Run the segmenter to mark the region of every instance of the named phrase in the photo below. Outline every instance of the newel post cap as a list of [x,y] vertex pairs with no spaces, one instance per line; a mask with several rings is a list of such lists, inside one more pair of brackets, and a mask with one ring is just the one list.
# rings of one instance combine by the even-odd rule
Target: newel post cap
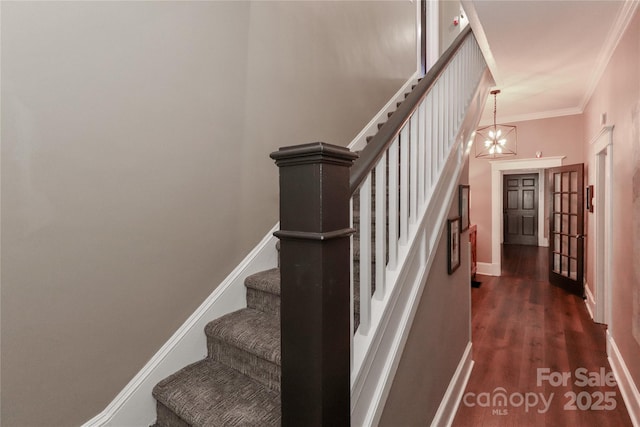
[[331,164],[346,166],[351,166],[354,160],[358,158],[358,154],[351,151],[347,148],[322,142],[316,142],[307,144],[283,147],[269,155],[275,162],[278,167],[320,163]]

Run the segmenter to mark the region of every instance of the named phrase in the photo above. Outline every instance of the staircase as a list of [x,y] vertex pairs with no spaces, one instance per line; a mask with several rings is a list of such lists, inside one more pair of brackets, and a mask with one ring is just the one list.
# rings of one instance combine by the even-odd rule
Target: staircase
[[[249,276],[245,280],[247,307],[230,313],[212,321],[205,328],[207,343],[207,358],[190,365],[163,380],[154,387],[153,396],[156,400],[157,419],[154,427],[221,426],[280,426],[280,408],[281,345],[280,328],[280,268],[273,268]],[[358,329],[360,315],[359,244],[359,209],[353,210],[353,223],[356,231],[353,238],[354,284],[354,331]],[[375,280],[371,281],[371,292],[375,292]],[[354,206],[358,206],[359,196],[355,195]],[[376,260],[372,258],[372,269]]]
[[207,340],[208,357],[184,368],[159,383],[153,390],[153,395],[157,402],[157,427],[216,426],[280,426],[280,329],[279,312],[280,274],[279,269],[275,268],[248,277],[245,281],[247,297],[247,307],[216,319],[208,324],[205,329]]
[[[430,268],[433,257],[432,251],[445,219],[443,215],[452,197],[452,183],[456,181],[464,158],[464,145],[459,139],[467,140],[471,127],[475,128],[486,97],[487,76],[486,67],[475,42],[468,41],[469,31],[451,48],[442,64],[435,66],[427,81],[413,87],[416,91],[405,94],[407,101],[397,103],[398,115],[389,114],[389,122],[378,124],[378,134],[366,138],[361,157],[353,167],[344,191],[351,195],[350,222],[356,233],[350,240],[351,290],[351,405],[352,423],[371,425],[381,410],[378,390],[390,381],[385,375],[376,375],[373,366],[389,366],[388,358],[398,354],[398,349],[370,350],[372,343],[387,341],[402,342],[395,337],[407,332],[409,317],[392,313],[385,305],[391,300],[402,312],[421,284],[421,275]],[[279,426],[284,417],[281,411],[281,381],[282,363],[281,336],[287,336],[280,319],[281,269],[277,267],[248,276],[245,281],[246,307],[222,316],[208,323],[204,330],[207,342],[207,357],[187,366],[158,383],[151,392],[156,400],[156,427],[255,426]],[[466,82],[458,89],[456,80],[441,79],[450,63],[454,63],[452,75],[463,77],[466,68],[474,69],[473,82]],[[434,139],[442,139],[432,147],[424,147],[427,130],[432,130]],[[433,121],[425,113],[438,106],[437,100],[444,102],[445,113],[434,112]],[[413,266],[411,254],[417,251],[428,256]],[[462,99],[458,104],[446,102],[449,91]],[[327,324],[321,330],[333,327],[328,315],[315,315]],[[469,53],[456,56],[458,49]],[[317,364],[324,365],[325,359],[319,358]],[[352,154],[346,149],[345,159]],[[427,164],[430,154],[434,158]]]

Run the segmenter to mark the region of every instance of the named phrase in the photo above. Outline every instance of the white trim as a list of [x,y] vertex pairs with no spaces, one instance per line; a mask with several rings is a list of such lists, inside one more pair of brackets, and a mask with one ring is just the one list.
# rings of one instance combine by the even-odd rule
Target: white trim
[[500,276],[501,274],[500,268],[501,268],[499,264],[486,263],[482,262],[477,262],[477,274],[492,276]]
[[594,259],[594,279],[595,303],[594,320],[599,323],[611,325],[611,315],[612,311],[611,296],[613,283],[610,262],[613,256],[613,243],[612,239],[613,233],[613,208],[612,204],[613,186],[612,174],[613,170],[613,125],[603,128],[590,142],[594,154],[595,174],[594,246],[595,250]]
[[539,191],[538,198],[539,203],[538,206],[538,246],[543,247],[548,247],[549,245],[548,237],[544,236],[545,225],[546,219],[544,215],[545,213],[546,192],[545,171],[542,169],[538,171],[538,187]]
[[474,365],[472,358],[472,343],[469,342],[454,374],[450,382],[443,398],[431,424],[432,427],[451,426],[452,424],[463,396]]
[[[501,119],[501,123],[542,119],[546,118],[582,114],[593,94],[619,42],[623,36],[636,10],[640,5],[639,0],[625,0],[600,52],[586,91],[578,105],[569,108],[506,116]],[[500,72],[486,37],[485,33],[474,6],[474,0],[462,0],[461,2],[466,12],[478,43],[488,65],[497,83],[504,82],[503,76]]]
[[405,100],[404,94],[411,91],[411,87],[420,77],[420,72],[416,71],[402,86],[369,122],[356,136],[347,147],[352,151],[362,150],[366,145],[366,136],[375,135],[378,131],[377,124],[386,122],[388,118],[387,113],[397,110],[396,103]]
[[582,113],[593,94],[618,44],[622,38],[636,10],[640,4],[639,0],[625,0],[624,4],[621,8],[601,50],[598,56],[590,82],[582,100],[579,106],[580,113]]
[[634,381],[618,348],[612,335],[607,330],[607,351],[608,359],[617,382],[630,417],[634,427],[640,427],[640,393]]
[[416,62],[416,69],[419,74],[422,75],[422,50],[421,46],[422,40],[422,31],[424,30],[421,26],[421,17],[422,13],[421,8],[421,1],[415,1],[415,26],[416,32],[415,30],[416,44],[415,42],[416,50],[416,56],[415,54]]
[[[557,156],[553,157],[548,157],[528,159],[521,159],[499,160],[490,161],[491,165],[491,177],[492,181],[491,188],[492,193],[491,198],[492,213],[491,218],[492,229],[491,238],[491,262],[494,270],[501,271],[501,244],[503,240],[503,229],[502,225],[503,217],[502,212],[503,198],[502,177],[505,171],[537,171],[539,175],[539,184],[543,189],[544,183],[544,169],[561,166],[566,156]],[[539,200],[539,225],[541,220],[544,227],[545,203],[545,196]],[[543,232],[544,228],[539,226],[539,243],[545,243],[545,241],[540,242],[540,236]]]
[[[597,153],[607,148],[611,144],[613,143],[612,137],[612,133],[615,126],[611,125],[612,126],[606,126],[601,129],[596,136],[591,139],[590,144],[595,153]],[[603,136],[607,136],[610,138],[603,138]]]
[[587,282],[585,280],[584,286],[585,294],[586,298],[584,299],[585,305],[589,314],[591,318],[591,319],[595,321],[594,313],[595,313],[596,302],[594,297]]
[[219,286],[212,293],[102,412],[84,424],[83,427],[105,426],[130,427],[154,424],[156,416],[156,407],[152,392],[153,387],[164,378],[190,364],[206,357],[207,348],[204,328],[209,321],[228,313],[246,306],[246,295],[244,285],[244,279],[251,274],[270,268],[274,268],[277,264],[276,238],[271,234],[279,228],[277,224]]
[[426,39],[426,68],[428,70],[436,63],[440,56],[439,45],[439,1],[426,1],[426,25],[428,32]]
[[[583,108],[575,107],[561,109],[541,111],[528,113],[501,116],[500,123],[509,123],[542,119],[583,114]],[[479,125],[486,125],[491,122],[483,120]]]

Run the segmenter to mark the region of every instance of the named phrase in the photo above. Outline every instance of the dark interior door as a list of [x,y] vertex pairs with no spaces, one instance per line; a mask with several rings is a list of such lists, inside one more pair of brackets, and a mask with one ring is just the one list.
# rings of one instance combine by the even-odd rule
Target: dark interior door
[[583,173],[583,164],[576,164],[550,169],[548,171],[550,198],[549,235],[550,239],[549,254],[549,280],[548,281],[584,298],[583,274],[584,238],[584,196],[582,190],[584,186]]
[[503,207],[504,213],[504,243],[509,244],[538,245],[538,174],[516,174],[512,175],[504,175],[503,187],[504,191]]

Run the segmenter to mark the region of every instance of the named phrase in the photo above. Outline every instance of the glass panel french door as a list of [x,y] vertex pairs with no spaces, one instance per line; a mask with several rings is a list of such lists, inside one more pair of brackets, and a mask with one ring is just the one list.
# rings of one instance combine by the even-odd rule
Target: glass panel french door
[[549,280],[552,284],[557,285],[584,298],[583,274],[584,254],[584,192],[583,164],[576,164],[559,167],[548,170],[550,204],[549,227]]

